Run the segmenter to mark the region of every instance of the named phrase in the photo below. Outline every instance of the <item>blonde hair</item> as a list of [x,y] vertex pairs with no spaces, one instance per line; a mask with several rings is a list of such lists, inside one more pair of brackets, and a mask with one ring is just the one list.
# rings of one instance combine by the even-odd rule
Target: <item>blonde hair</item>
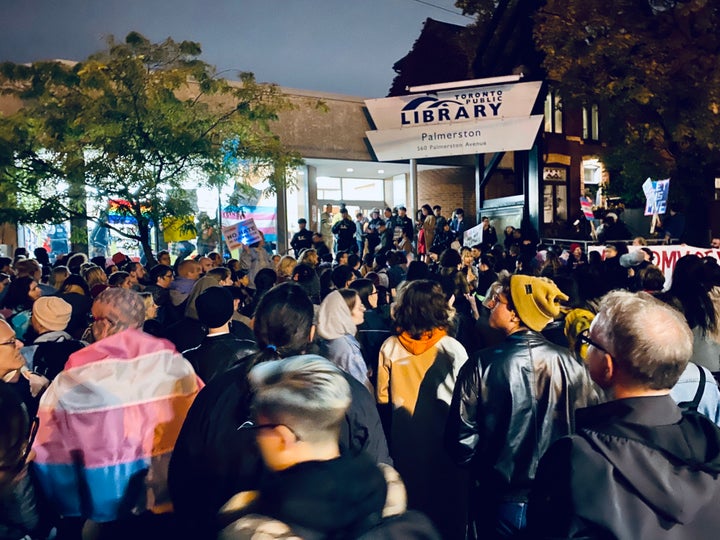
[[298,264],[295,258],[289,255],[284,255],[280,260],[278,264],[277,271],[278,277],[291,277],[294,269]]

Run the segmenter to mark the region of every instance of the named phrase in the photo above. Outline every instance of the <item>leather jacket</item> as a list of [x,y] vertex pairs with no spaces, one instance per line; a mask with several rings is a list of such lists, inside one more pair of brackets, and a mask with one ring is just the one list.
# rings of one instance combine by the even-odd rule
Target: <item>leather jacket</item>
[[192,365],[199,377],[205,382],[209,382],[218,374],[226,371],[257,350],[257,345],[252,341],[238,338],[231,333],[214,336],[206,336],[198,347],[184,351],[183,355]]
[[574,431],[574,410],[600,402],[599,395],[584,365],[577,361],[567,349],[549,342],[538,332],[523,330],[510,335],[498,346],[481,350],[462,367],[457,380],[446,426],[446,448],[456,463],[471,466],[474,484],[493,500],[525,501],[540,459],[553,441]]

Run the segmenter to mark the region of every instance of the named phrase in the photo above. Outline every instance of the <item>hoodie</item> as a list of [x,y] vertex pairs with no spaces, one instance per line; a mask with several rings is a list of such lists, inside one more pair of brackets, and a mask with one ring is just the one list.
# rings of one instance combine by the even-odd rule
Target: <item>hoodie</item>
[[[363,531],[369,518],[382,516],[388,489],[383,473],[367,454],[361,453],[356,455],[343,455],[332,460],[304,462],[266,476],[257,494],[242,493],[231,499],[221,511],[224,515],[220,520],[238,519],[223,531],[221,538],[226,539],[255,538],[254,534],[265,531],[261,524],[268,522],[268,518],[281,522],[275,525],[275,530],[283,526],[305,538],[317,535],[323,537],[357,537],[351,531]],[[282,537],[269,535],[263,538],[276,538]]]

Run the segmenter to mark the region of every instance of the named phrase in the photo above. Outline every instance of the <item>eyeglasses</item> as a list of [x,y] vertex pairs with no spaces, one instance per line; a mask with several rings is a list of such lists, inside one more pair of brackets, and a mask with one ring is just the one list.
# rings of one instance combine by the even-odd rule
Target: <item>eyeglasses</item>
[[29,435],[22,453],[13,465],[0,465],[0,473],[15,473],[20,471],[25,464],[32,448],[34,440],[35,440],[39,426],[39,419],[37,416],[33,418],[30,428]]
[[506,305],[510,302],[503,301],[499,293],[495,293],[487,296],[484,301],[483,299],[482,305],[489,309],[491,312],[500,304],[504,304]]
[[10,345],[15,346],[17,342],[18,341],[16,337],[14,337],[9,340],[1,343],[0,342],[0,346],[5,345]]
[[583,344],[584,345],[592,346],[606,354],[612,355],[608,350],[594,341],[589,337],[589,328],[579,333],[577,337],[576,346],[576,351],[580,356],[580,350]]
[[288,429],[295,437],[298,442],[302,440],[298,434],[289,426],[285,424],[279,423],[257,424],[250,420],[247,420],[237,428],[237,431],[246,430],[250,430],[257,431],[265,429],[274,429],[278,427],[282,426]]

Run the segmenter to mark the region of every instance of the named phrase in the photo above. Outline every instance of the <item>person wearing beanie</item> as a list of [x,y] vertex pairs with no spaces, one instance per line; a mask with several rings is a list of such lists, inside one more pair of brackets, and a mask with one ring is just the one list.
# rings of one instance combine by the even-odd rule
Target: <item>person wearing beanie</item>
[[489,325],[505,334],[505,340],[497,346],[481,350],[463,365],[458,376],[446,426],[446,449],[457,464],[469,467],[475,488],[472,523],[478,538],[494,538],[504,536],[500,531],[519,532],[524,528],[528,494],[540,459],[551,443],[560,437],[572,433],[575,409],[599,403],[600,398],[585,366],[573,357],[569,350],[549,342],[540,332],[560,314],[560,302],[569,299],[550,279],[523,275],[509,275],[504,271],[490,289],[483,305],[490,310]]
[[236,365],[251,354],[256,352],[257,348],[254,341],[236,338],[230,331],[230,324],[234,311],[234,301],[231,292],[224,287],[218,286],[213,286],[204,290],[197,298],[195,302],[199,320],[207,330],[207,334],[199,346],[186,350],[182,354],[191,363],[199,377],[205,382],[209,382],[217,375]]
[[24,346],[20,351],[26,361],[27,370],[24,374],[30,383],[30,387],[33,397],[38,397],[40,393],[57,375],[62,370],[70,355],[84,347],[85,343],[74,339],[66,330],[72,316],[72,306],[59,297],[49,296],[40,298],[34,303],[30,322],[33,330],[37,336],[32,343]]

